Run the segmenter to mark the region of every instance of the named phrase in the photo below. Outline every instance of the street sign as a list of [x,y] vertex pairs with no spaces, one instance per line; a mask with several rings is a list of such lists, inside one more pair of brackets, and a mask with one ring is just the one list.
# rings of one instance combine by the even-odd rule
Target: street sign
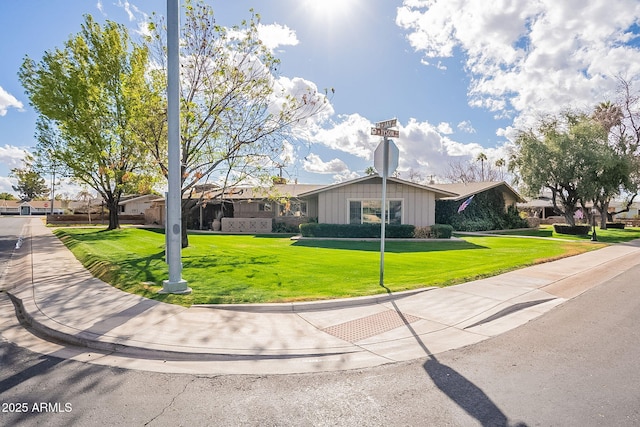
[[387,137],[399,137],[399,132],[400,131],[391,129],[381,128],[375,127],[377,128],[371,128],[371,135]]
[[385,129],[398,126],[397,125],[397,119],[393,118],[395,119],[392,119],[380,122],[377,122],[375,125],[376,128]]
[[[391,176],[398,166],[399,160],[399,150],[393,141],[388,141],[388,164],[386,176]],[[376,149],[374,153],[374,166],[376,170],[381,176],[385,176],[384,171],[384,149],[385,143],[381,142]]]

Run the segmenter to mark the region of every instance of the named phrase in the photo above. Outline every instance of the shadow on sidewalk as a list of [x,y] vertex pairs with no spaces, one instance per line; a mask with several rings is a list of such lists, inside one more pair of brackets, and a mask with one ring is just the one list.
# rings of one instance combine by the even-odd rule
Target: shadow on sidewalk
[[[453,402],[484,426],[506,427],[510,425],[507,417],[483,390],[454,369],[441,363],[431,352],[412,327],[410,323],[399,309],[393,300],[392,305],[422,349],[429,358],[423,365],[425,371],[437,387]],[[526,427],[525,423],[515,423],[514,427]]]

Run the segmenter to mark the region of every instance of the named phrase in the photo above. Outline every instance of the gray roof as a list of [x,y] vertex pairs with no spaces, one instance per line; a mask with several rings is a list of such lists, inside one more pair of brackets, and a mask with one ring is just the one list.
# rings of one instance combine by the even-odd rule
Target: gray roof
[[464,199],[471,196],[494,188],[503,187],[503,191],[511,193],[518,202],[523,202],[527,201],[523,197],[504,181],[491,181],[489,182],[452,183],[444,184],[433,184],[432,187],[448,191],[455,194],[455,196],[446,198],[445,200],[452,200],[456,201]]

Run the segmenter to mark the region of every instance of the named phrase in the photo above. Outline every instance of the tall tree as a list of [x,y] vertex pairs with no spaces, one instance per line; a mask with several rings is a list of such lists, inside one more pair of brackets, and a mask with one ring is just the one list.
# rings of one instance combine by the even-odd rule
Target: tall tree
[[12,186],[13,190],[19,194],[20,199],[29,201],[46,196],[49,192],[48,188],[40,174],[32,169],[28,162],[23,168],[13,168],[10,175],[17,179],[17,185]]
[[51,156],[51,161],[63,167],[69,177],[93,189],[102,196],[109,211],[109,229],[119,228],[118,204],[124,191],[136,191],[138,184],[149,182],[140,171],[147,158],[137,128],[140,124],[144,100],[149,98],[148,92],[153,90],[146,78],[148,66],[148,51],[146,47],[132,43],[125,27],[109,21],[102,26],[95,22],[90,15],[86,15],[79,33],[70,37],[62,49],[47,51],[38,63],[26,56],[19,72],[19,76],[33,107],[41,114],[37,125],[38,157]]
[[[277,73],[279,61],[260,40],[258,35],[259,15],[254,14],[240,25],[229,29],[216,24],[213,9],[202,1],[188,1],[184,2],[185,16],[181,37],[181,145],[183,211],[183,247],[188,245],[185,223],[196,185],[209,180],[216,182],[223,186],[251,177],[269,176],[265,171],[277,163],[285,140],[291,138],[293,129],[320,114],[329,107],[326,96],[300,79],[278,79]],[[162,173],[167,176],[166,141],[156,119],[148,123],[155,127],[147,132],[158,137],[145,139]],[[153,35],[148,39],[149,47],[155,47],[159,68],[165,68],[164,43],[165,36],[163,20],[150,24]],[[163,87],[166,73],[155,73],[158,87]],[[165,113],[157,107],[151,110],[154,117]]]
[[633,154],[636,149],[631,139],[623,136],[619,132],[613,133],[613,129],[621,126],[624,118],[623,109],[619,106],[608,101],[599,104],[594,110],[592,117],[595,122],[601,126],[603,135],[599,140],[601,144],[599,161],[595,168],[592,168],[592,177],[591,199],[600,216],[600,227],[606,230],[609,217],[609,205],[611,200],[623,191],[637,191],[637,187],[634,183],[633,177],[637,174],[637,169]]
[[543,187],[551,191],[554,210],[565,217],[566,222],[571,225],[575,225],[574,214],[579,205],[590,199],[597,184],[597,180],[601,174],[600,168],[603,163],[606,136],[601,126],[586,115],[567,113],[560,117],[554,117],[542,120],[535,129],[520,132],[516,139],[516,151],[509,166],[512,172],[516,172],[517,182],[521,184],[526,195],[537,196]]
[[484,182],[485,180],[484,166],[484,162],[487,161],[487,156],[482,151],[481,154],[480,152],[476,158],[476,161],[479,161],[481,164],[481,181]]
[[503,158],[499,158],[501,159],[496,160],[494,164],[497,168],[498,168],[501,180],[504,180],[504,167],[506,166],[506,162]]

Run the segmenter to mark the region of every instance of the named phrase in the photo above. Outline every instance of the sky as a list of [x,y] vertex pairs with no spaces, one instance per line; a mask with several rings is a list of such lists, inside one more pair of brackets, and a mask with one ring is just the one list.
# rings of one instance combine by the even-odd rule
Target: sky
[[[373,165],[373,153],[381,138],[370,134],[375,123],[396,117],[400,136],[394,140],[400,151],[398,174],[407,179],[413,170],[425,179],[443,183],[452,162],[472,161],[482,152],[493,162],[505,157],[517,132],[533,125],[542,116],[571,108],[589,112],[600,102],[617,99],[618,76],[640,89],[640,4],[637,0],[301,0],[205,0],[214,8],[217,24],[231,27],[250,17],[251,7],[261,16],[260,37],[281,61],[278,78],[283,82],[299,81],[308,87],[335,90],[323,122],[305,133],[303,143],[290,143],[283,175],[300,183],[329,184],[363,176],[366,168]],[[126,25],[133,33],[140,32],[152,13],[165,15],[167,2],[159,0],[44,0],[16,1],[0,0],[0,192],[11,192],[15,180],[9,176],[10,168],[21,167],[25,152],[33,151],[36,115],[16,75],[26,55],[38,62],[46,51],[61,48],[71,35],[78,33],[86,13],[99,22],[110,20]],[[61,189],[71,197],[80,190],[79,186],[64,182]]]

